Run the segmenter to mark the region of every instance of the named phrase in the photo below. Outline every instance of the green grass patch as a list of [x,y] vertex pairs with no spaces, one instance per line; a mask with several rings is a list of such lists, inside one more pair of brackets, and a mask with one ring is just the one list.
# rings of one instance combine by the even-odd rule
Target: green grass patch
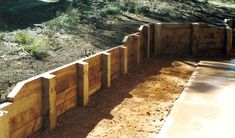
[[48,38],[44,36],[41,36],[35,35],[26,31],[22,31],[24,32],[20,32],[15,35],[15,41],[20,44],[22,45],[23,49],[33,57],[36,59],[41,60],[49,55],[48,53],[49,47]]
[[38,38],[33,40],[32,43],[25,45],[24,46],[24,50],[30,54],[36,59],[41,60],[46,57],[48,56],[48,49],[49,51],[48,46],[49,48],[48,43],[48,39],[45,37],[38,37]]
[[15,41],[20,44],[24,45],[32,43],[33,39],[33,36],[30,36],[32,35],[25,31],[21,32],[20,32],[15,35]]
[[5,35],[5,33],[4,32],[0,32],[0,43],[2,41]]

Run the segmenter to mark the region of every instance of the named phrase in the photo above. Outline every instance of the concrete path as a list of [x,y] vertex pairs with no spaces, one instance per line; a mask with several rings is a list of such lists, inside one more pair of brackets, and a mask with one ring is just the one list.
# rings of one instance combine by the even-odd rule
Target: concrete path
[[161,138],[235,138],[235,61],[231,60],[231,61],[218,62],[206,61],[201,61],[189,81],[186,87],[180,97],[176,102],[171,112],[158,136]]

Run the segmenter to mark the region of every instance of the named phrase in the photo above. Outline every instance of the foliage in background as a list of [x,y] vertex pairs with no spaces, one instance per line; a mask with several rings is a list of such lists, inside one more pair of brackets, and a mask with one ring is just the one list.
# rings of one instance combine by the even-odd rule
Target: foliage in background
[[108,20],[113,19],[117,17],[123,12],[128,12],[139,13],[142,9],[143,11],[143,6],[141,5],[140,0],[76,0],[74,1],[73,1],[70,8],[68,8],[66,12],[59,14],[58,14],[57,18],[47,23],[47,25],[50,29],[57,30],[63,30],[67,32],[68,32],[77,28],[79,24],[86,24],[94,26],[98,26]]
[[143,6],[142,4],[141,6],[141,0],[120,0],[121,5],[122,9],[122,10],[134,13],[139,13],[141,10]]
[[65,13],[59,14],[58,13],[58,17],[52,20],[46,24],[50,29],[55,30],[63,30],[67,32],[71,31],[72,30],[76,29],[77,25],[78,26],[80,18],[78,13],[77,9],[69,8],[71,9],[68,9]]
[[228,2],[235,3],[235,0],[219,0],[222,2]]

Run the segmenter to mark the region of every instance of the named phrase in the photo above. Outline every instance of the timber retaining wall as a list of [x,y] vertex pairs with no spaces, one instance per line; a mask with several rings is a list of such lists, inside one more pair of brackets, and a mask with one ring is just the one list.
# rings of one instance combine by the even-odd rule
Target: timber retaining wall
[[122,75],[126,75],[131,68],[138,67],[144,60],[148,60],[149,56],[160,55],[165,55],[186,56],[190,55],[197,56],[206,56],[229,55],[229,49],[231,46],[232,37],[230,29],[212,26],[202,23],[158,23],[156,24],[150,24],[142,25],[137,32],[126,36],[123,41],[123,45],[115,47],[105,51],[77,61],[18,83],[14,89],[10,93],[7,98],[7,102],[0,104],[0,138],[23,138],[28,136],[41,129],[52,129],[56,127],[58,117],[68,110],[78,105],[85,106],[89,101],[89,96],[95,93],[101,89],[110,87],[112,85],[112,81]]

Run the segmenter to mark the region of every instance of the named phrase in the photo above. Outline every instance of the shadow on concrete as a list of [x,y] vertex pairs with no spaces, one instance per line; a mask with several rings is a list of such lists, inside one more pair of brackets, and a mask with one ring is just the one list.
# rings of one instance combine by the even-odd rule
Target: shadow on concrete
[[218,89],[219,88],[215,85],[217,84],[210,84],[210,82],[195,82],[190,86],[189,87],[189,88],[198,93],[203,93],[214,92],[212,91]]

